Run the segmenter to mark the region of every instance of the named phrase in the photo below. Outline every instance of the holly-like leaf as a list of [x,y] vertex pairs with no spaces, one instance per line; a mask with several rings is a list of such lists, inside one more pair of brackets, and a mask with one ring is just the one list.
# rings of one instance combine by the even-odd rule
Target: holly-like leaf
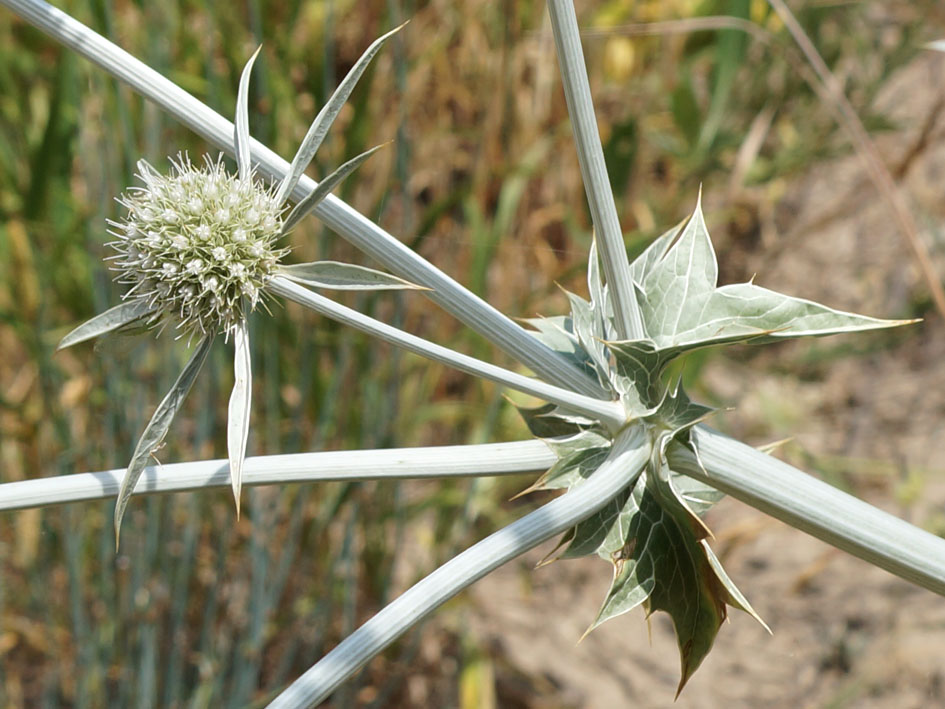
[[707,654],[727,613],[727,604],[757,615],[721,568],[718,561],[690,523],[689,515],[679,508],[675,500],[663,497],[647,472],[640,475],[624,507],[630,519],[623,546],[614,556],[615,579],[591,630],[607,620],[643,605],[648,614],[660,610],[667,612],[673,620],[681,659],[680,691]]
[[609,356],[604,341],[607,337],[607,332],[599,312],[595,311],[593,305],[575,294],[565,291],[571,305],[571,321],[580,346],[590,359],[596,371],[598,378],[606,387],[609,383],[608,378],[610,370]]
[[[689,479],[673,472],[668,465],[666,451],[671,442],[680,441],[695,452],[688,439],[688,430],[712,414],[714,409],[691,401],[678,383],[673,390],[667,390],[662,402],[647,419],[652,425],[655,438],[650,480],[663,499],[674,500],[681,512],[687,516],[700,539],[712,534],[702,519],[706,502],[712,498],[707,489],[699,490],[690,485],[685,485],[690,495],[684,495],[676,483]],[[690,496],[700,492],[704,495],[696,498],[694,507],[690,505]]]
[[678,382],[673,391],[667,390],[662,401],[653,413],[646,418],[661,430],[662,434],[658,452],[662,455],[669,440],[710,416],[716,410],[711,407],[693,402],[685,393]]
[[611,375],[611,381],[621,394],[625,403],[636,416],[646,416],[660,403],[662,388],[660,374],[669,360],[650,341],[636,341],[606,342],[607,346],[614,358],[614,371]]
[[[598,446],[589,445],[569,451],[564,451],[555,447],[552,440],[545,439],[559,457],[558,461],[529,488],[527,492],[542,489],[556,489],[571,488],[589,477],[604,461],[609,453],[611,441],[603,439],[604,443]],[[584,433],[599,437],[598,434],[589,431]]]
[[563,559],[580,557],[596,554],[609,561],[624,545],[636,510],[634,505],[627,504],[631,493],[629,487],[625,492],[612,499],[606,506],[574,527],[570,535],[568,548],[558,557]]
[[652,341],[663,367],[671,359],[686,351],[707,346],[738,342],[758,343],[805,336],[817,336],[898,326],[912,321],[883,320],[840,311],[806,300],[783,295],[749,283],[729,285],[717,288],[718,266],[701,210],[701,204],[697,204],[696,210],[676,240],[659,259],[648,250],[639,270],[646,270],[637,293],[648,339]]
[[557,352],[570,362],[590,376],[599,378],[600,374],[590,356],[583,348],[574,332],[573,321],[570,316],[554,316],[548,317],[522,319],[521,321],[535,329],[526,331],[547,346]]
[[580,452],[596,449],[609,449],[612,443],[611,439],[604,435],[601,429],[595,430],[583,430],[576,434],[570,436],[545,439],[545,443],[549,446],[559,459],[563,459]]
[[685,504],[692,512],[701,517],[718,502],[724,497],[724,493],[691,477],[669,470],[671,484]]
[[631,264],[631,276],[634,283],[642,284],[648,274],[653,268],[666,254],[687,222],[681,222],[655,239]]
[[[570,418],[560,415],[558,407],[554,404],[546,404],[535,408],[523,407],[517,407],[519,412],[532,434],[538,438],[555,438],[571,436],[580,433],[586,427]],[[594,421],[587,421],[588,425],[594,425]]]

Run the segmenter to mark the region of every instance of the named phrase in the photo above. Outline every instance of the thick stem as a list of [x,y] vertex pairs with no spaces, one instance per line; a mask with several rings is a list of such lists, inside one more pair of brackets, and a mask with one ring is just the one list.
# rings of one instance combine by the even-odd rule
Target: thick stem
[[601,508],[635,479],[649,458],[650,450],[642,425],[625,430],[617,437],[609,457],[585,483],[486,538],[452,559],[422,580],[380,611],[305,673],[271,703],[269,709],[294,709],[313,706],[327,698],[337,687],[402,634],[462,590],[500,566],[583,520]]
[[[275,484],[377,480],[388,479],[430,479],[508,475],[542,471],[554,464],[556,456],[540,439],[515,442],[475,445],[348,451],[333,451],[246,458],[244,464],[242,481],[244,486]],[[40,478],[0,484],[0,511],[32,508],[115,497],[127,470],[123,469]],[[229,461],[220,459],[172,464],[145,468],[134,489],[134,495],[165,493],[225,487],[230,484]]]
[[552,23],[561,75],[583,180],[615,315],[615,325],[621,340],[639,340],[645,337],[641,314],[635,297],[630,270],[613,194],[605,162],[585,64],[578,25],[573,3],[569,0],[549,0],[548,5]]
[[706,483],[790,525],[918,585],[945,596],[945,540],[922,530],[760,451],[704,427],[695,427],[693,435],[704,470],[689,452],[677,447],[671,455],[670,464],[674,469]]
[[400,330],[322,296],[281,276],[276,276],[269,285],[269,290],[341,323],[422,356],[445,364],[470,374],[484,378],[555,404],[569,410],[598,420],[614,433],[626,423],[626,414],[621,404],[589,397],[516,373],[449,349]]

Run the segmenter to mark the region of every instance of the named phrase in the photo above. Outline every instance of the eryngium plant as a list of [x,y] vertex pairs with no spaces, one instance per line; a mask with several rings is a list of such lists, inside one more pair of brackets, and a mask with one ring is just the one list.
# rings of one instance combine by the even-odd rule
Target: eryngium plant
[[114,516],[116,547],[119,541],[121,520],[136,483],[154,452],[159,448],[206,359],[215,336],[223,335],[234,344],[234,384],[230,399],[227,442],[233,495],[239,515],[242,471],[248,441],[252,384],[248,316],[267,294],[275,276],[281,275],[309,286],[340,289],[385,289],[416,288],[402,279],[356,265],[325,262],[282,266],[281,261],[291,249],[279,245],[284,236],[343,180],[377,150],[373,148],[342,165],[328,176],[289,212],[286,202],[370,60],[399,27],[376,40],[357,62],[314,121],[283,180],[271,185],[256,176],[249,152],[248,90],[251,71],[259,50],[248,60],[240,79],[232,146],[238,162],[238,174],[229,174],[220,158],[205,158],[203,167],[196,168],[187,156],[179,155],[169,175],[163,175],[143,160],[137,163],[142,186],[131,188],[117,200],[128,212],[123,220],[110,223],[114,249],[113,268],[119,271],[118,282],[130,286],[123,296],[124,302],[80,325],[61,340],[60,349],[133,325],[162,326],[171,323],[183,335],[199,339],[193,354],[148,423],[137,444],[121,486]]
[[[611,502],[566,533],[552,556],[563,559],[595,554],[614,564],[613,583],[591,628],[641,605],[649,614],[659,609],[668,613],[674,622],[681,659],[680,691],[710,649],[729,605],[741,609],[764,624],[723,569],[706,540],[711,535],[701,516],[722,496],[717,490],[673,469],[667,453],[673,448],[686,448],[699,460],[699,449],[689,434],[692,427],[711,414],[712,409],[689,400],[679,382],[667,383],[663,372],[670,362],[692,350],[715,345],[770,342],[783,339],[889,327],[904,323],[840,312],[815,303],[772,292],[751,282],[717,287],[718,265],[699,203],[689,221],[657,238],[629,267],[645,335],[644,339],[619,341],[608,286],[602,282],[596,246],[592,246],[588,269],[589,301],[570,292],[571,315],[527,321],[536,328],[535,336],[598,380],[626,410],[626,426],[640,428],[649,443],[649,460]],[[583,484],[609,456],[615,437],[600,421],[568,414],[550,406],[521,410],[532,432],[550,446],[559,459],[530,489],[571,489]]]
[[[272,703],[274,707],[309,706],[321,701],[394,639],[456,593],[505,562],[563,531],[558,557],[598,554],[614,564],[614,580],[594,625],[637,606],[668,612],[674,621],[682,658],[680,689],[707,653],[730,604],[755,615],[709,549],[702,515],[722,489],[820,537],[940,593],[945,593],[943,542],[757,452],[699,426],[711,410],[689,400],[676,382],[666,381],[665,368],[673,360],[698,347],[865,330],[900,324],[846,313],[769,291],[751,283],[718,287],[715,257],[699,206],[686,224],[665,234],[632,264],[627,263],[596,126],[573,7],[567,0],[550,0],[549,6],[583,176],[600,245],[600,263],[595,248],[589,262],[589,300],[571,295],[571,315],[532,321],[534,332],[522,329],[351,208],[326,193],[331,177],[317,185],[301,175],[328,126],[320,121],[335,99],[322,110],[291,166],[257,143],[251,148],[261,170],[280,181],[273,200],[280,208],[290,196],[299,202],[280,227],[283,234],[309,205],[329,226],[401,276],[432,290],[427,295],[537,373],[544,381],[531,379],[447,350],[338,305],[292,282],[314,283],[314,265],[297,272],[282,266],[262,279],[263,289],[292,299],[347,324],[415,352],[546,400],[549,406],[523,412],[534,434],[546,442],[558,461],[532,487],[567,488],[565,494],[464,551],[397,598],[310,669]],[[208,139],[237,156],[240,181],[253,180],[245,112],[246,70],[241,81],[235,128],[180,89],[63,14],[36,0],[0,0],[161,104]],[[160,302],[132,295],[129,302],[147,311],[126,319],[100,316],[72,335],[75,342],[153,316],[147,306]],[[13,507],[54,503],[69,497],[12,484],[0,492],[29,498]],[[471,474],[467,454],[442,450],[443,475]],[[477,448],[483,459],[472,466],[484,474],[496,474],[511,463]],[[178,309],[160,316],[179,320],[185,334],[197,322]],[[131,468],[122,476],[120,502],[135,487]],[[210,316],[205,320],[226,333],[227,324]],[[535,441],[517,443],[535,456]],[[199,259],[210,263],[215,245]],[[99,485],[94,475],[84,487]],[[342,268],[340,281],[352,274]]]

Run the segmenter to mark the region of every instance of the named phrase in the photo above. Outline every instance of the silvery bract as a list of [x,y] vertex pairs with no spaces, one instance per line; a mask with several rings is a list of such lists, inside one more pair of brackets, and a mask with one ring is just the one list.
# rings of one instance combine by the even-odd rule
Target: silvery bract
[[180,154],[166,177],[142,160],[137,165],[143,186],[130,189],[118,200],[128,211],[123,221],[110,222],[116,256],[112,258],[119,282],[130,286],[123,297],[124,302],[80,325],[61,340],[60,349],[133,324],[172,325],[183,335],[199,339],[193,354],[172,388],[156,410],[138,442],[121,485],[114,518],[117,545],[122,517],[132,492],[152,453],[159,447],[202,366],[217,334],[233,340],[235,381],[230,400],[227,443],[233,493],[239,515],[242,467],[247,447],[252,384],[247,316],[262,302],[274,277],[280,274],[305,285],[339,289],[401,289],[415,286],[391,275],[355,265],[332,262],[284,265],[280,261],[291,250],[278,242],[342,180],[374,153],[377,147],[341,165],[285,215],[287,201],[368,63],[398,28],[376,40],[361,57],[314,120],[293,161],[290,172],[280,184],[269,186],[256,177],[250,161],[248,122],[249,77],[259,50],[248,61],[240,78],[234,132],[234,147],[238,163],[238,175],[227,174],[220,157],[199,167]]

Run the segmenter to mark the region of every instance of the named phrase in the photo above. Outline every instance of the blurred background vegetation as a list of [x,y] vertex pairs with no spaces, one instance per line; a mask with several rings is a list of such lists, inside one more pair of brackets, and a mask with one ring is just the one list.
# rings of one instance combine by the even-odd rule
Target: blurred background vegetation
[[[465,546],[536,504],[534,499],[507,501],[527,480],[329,485],[249,490],[238,522],[228,490],[131,500],[119,556],[115,557],[110,501],[0,515],[0,707],[259,706],[398,592]],[[395,140],[346,183],[339,195],[507,314],[523,317],[563,312],[566,303],[556,284],[581,292],[590,228],[543,2],[360,0],[268,2],[77,0],[58,4],[225,115],[232,116],[239,71],[257,44],[263,45],[251,95],[251,133],[285,157],[291,155],[322,102],[371,40],[408,18],[412,23],[377,57],[319,153],[314,178],[374,144]],[[113,198],[133,183],[137,158],[164,169],[178,150],[198,157],[208,146],[100,71],[2,9],[0,32],[0,482],[124,466],[141,429],[185,360],[184,343],[150,337],[54,353],[56,342],[72,325],[117,302],[120,294],[101,258],[108,254],[105,220],[119,214]],[[850,148],[806,81],[804,64],[776,16],[762,0],[627,0],[578,4],[604,147],[631,256],[690,211],[701,183],[716,197],[710,218],[726,281],[751,278],[746,252],[763,247],[772,232],[775,206],[796,174]],[[253,319],[255,390],[251,454],[514,440],[527,432],[496,388],[392,350],[295,307],[277,305],[272,315]],[[927,41],[930,18],[943,19],[939,3],[807,2],[797,14],[871,132],[893,127],[872,105],[884,82]],[[489,652],[458,625],[435,620],[394,646],[335,697],[331,706],[481,706],[473,687]],[[231,354],[218,345],[160,455],[163,462],[223,456]],[[427,338],[508,365],[508,359],[414,294],[343,298],[344,302]],[[330,258],[374,265],[311,218],[293,234],[294,260]],[[913,294],[885,317],[921,316],[930,306],[919,286]],[[689,359],[687,382],[713,356]],[[499,706],[533,706],[523,699],[499,694]],[[719,403],[719,394],[692,382],[697,396]]]

